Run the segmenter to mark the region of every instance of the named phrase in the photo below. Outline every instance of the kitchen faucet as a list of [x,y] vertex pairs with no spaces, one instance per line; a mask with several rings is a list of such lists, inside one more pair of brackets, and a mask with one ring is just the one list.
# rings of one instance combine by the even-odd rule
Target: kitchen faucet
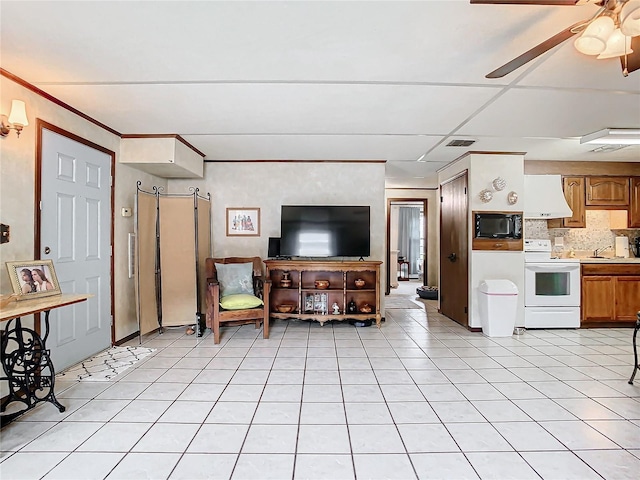
[[609,245],[605,247],[596,248],[594,251],[593,255],[594,257],[598,257],[600,253],[612,247],[613,246]]

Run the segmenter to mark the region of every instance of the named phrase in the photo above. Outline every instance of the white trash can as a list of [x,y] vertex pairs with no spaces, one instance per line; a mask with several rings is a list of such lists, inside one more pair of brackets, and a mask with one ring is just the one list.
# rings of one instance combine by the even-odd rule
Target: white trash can
[[488,279],[480,282],[479,291],[479,311],[483,334],[490,337],[510,337],[513,333],[515,325],[517,305],[518,291],[517,286],[511,281],[504,279]]

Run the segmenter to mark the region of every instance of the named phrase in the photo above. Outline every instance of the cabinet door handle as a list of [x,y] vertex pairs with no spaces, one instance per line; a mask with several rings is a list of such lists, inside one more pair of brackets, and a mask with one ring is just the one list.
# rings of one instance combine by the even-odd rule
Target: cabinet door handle
[[452,253],[447,257],[451,262],[455,262],[457,258],[456,253]]
[[494,244],[495,249],[496,248],[499,248],[503,246],[505,244],[501,243],[498,243]]

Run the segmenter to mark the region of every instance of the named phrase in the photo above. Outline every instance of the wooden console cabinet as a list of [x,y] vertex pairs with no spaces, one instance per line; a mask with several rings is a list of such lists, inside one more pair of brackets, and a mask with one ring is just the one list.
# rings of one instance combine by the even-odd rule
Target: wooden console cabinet
[[[380,289],[380,261],[335,261],[291,260],[266,260],[267,277],[273,282],[270,294],[271,318],[315,320],[322,324],[332,320],[374,320],[379,328],[381,322]],[[319,279],[329,281],[329,288],[317,288],[316,283]],[[286,304],[294,305],[291,312],[279,312],[279,307]],[[289,286],[281,286],[285,272],[291,281]],[[355,303],[357,313],[348,313],[348,307],[351,302]],[[361,287],[356,287],[356,278],[365,282]],[[333,304],[337,304],[340,313],[333,313]]]
[[640,264],[582,264],[581,296],[582,326],[589,325],[593,326],[603,323],[630,323],[636,321],[636,313],[640,308]]

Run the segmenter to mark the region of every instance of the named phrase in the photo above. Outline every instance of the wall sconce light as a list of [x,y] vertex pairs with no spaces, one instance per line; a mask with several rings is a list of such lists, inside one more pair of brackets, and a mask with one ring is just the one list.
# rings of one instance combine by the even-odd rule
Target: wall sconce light
[[4,137],[8,135],[11,129],[17,130],[16,131],[18,138],[22,129],[29,124],[26,113],[26,107],[24,101],[13,99],[9,116],[3,115],[0,116],[1,123],[0,128],[0,135]]

